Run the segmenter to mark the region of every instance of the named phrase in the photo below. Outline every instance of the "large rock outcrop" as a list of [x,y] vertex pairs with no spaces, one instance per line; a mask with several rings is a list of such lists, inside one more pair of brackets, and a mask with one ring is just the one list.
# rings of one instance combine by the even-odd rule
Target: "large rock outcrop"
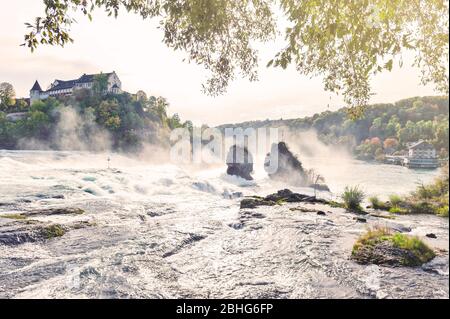
[[283,182],[292,185],[292,186],[309,187],[319,191],[330,191],[329,187],[323,183],[324,181],[323,177],[318,174],[313,170],[306,170],[300,161],[289,149],[285,142],[280,142],[280,143],[272,145],[271,152],[266,157],[264,167],[266,171],[271,179]]
[[353,260],[360,264],[371,264],[393,266],[420,266],[434,258],[434,255],[427,256],[423,257],[408,249],[397,247],[390,241],[386,240],[385,241],[381,241],[373,245],[365,245],[358,249],[353,251],[351,258]]
[[292,185],[305,186],[308,184],[308,178],[302,164],[294,154],[289,149],[285,142],[282,142],[272,145],[271,153],[267,154],[264,166],[266,171],[271,179],[286,182]]
[[387,228],[370,229],[358,239],[353,248],[351,258],[353,260],[360,264],[370,264],[394,266],[408,266],[413,267],[420,266],[429,262],[436,257],[435,252],[430,248],[419,238],[396,232],[395,230]]
[[227,175],[238,176],[247,180],[253,180],[251,174],[253,171],[253,155],[249,152],[247,148],[235,145],[231,147],[227,156],[227,167],[228,165]]

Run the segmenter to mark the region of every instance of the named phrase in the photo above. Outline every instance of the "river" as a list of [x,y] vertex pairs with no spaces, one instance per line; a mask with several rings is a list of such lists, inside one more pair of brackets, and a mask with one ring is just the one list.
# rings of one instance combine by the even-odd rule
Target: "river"
[[[62,224],[87,221],[92,227],[74,228],[63,236],[42,242],[28,242],[18,245],[0,245],[0,298],[308,298],[448,298],[448,219],[432,216],[398,216],[394,221],[368,217],[368,224],[355,223],[352,214],[325,206],[326,218],[313,213],[291,212],[288,206],[266,207],[251,211],[238,209],[241,195],[266,195],[287,186],[273,183],[258,169],[253,183],[224,175],[225,167],[202,168],[181,167],[167,163],[158,165],[116,154],[96,154],[69,152],[0,151],[0,215],[59,207],[76,207],[85,210],[85,214],[73,216],[35,216],[36,221]],[[418,183],[431,181],[439,172],[409,170],[402,167],[367,163],[351,160],[334,162],[332,158],[310,158],[301,158],[309,168],[314,168],[324,176],[333,193],[319,193],[324,198],[337,198],[345,185],[360,185],[368,195],[388,196],[394,193],[405,194],[415,189]],[[368,227],[380,224],[411,229],[410,233],[424,238],[431,231],[439,238],[425,241],[441,253],[433,263],[422,268],[396,268],[358,265],[348,259],[354,239]],[[0,218],[0,229],[12,221],[6,218]],[[311,189],[290,188],[301,193],[313,193]]]

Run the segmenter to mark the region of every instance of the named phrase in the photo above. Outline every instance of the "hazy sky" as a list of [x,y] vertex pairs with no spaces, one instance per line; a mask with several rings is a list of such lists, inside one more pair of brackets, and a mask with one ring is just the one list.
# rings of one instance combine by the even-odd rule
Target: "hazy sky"
[[[265,69],[265,65],[276,52],[277,46],[270,43],[261,50],[260,81],[251,83],[245,80],[237,80],[229,88],[225,95],[215,98],[205,96],[201,91],[201,84],[205,81],[207,74],[202,67],[181,61],[185,56],[180,52],[175,52],[163,45],[161,31],[156,29],[155,22],[143,20],[135,15],[123,13],[117,20],[106,17],[100,10],[94,16],[94,22],[89,22],[87,18],[80,17],[78,23],[73,25],[72,33],[75,43],[68,45],[64,48],[44,46],[38,48],[37,52],[33,53],[21,46],[26,29],[23,23],[31,21],[36,15],[42,15],[43,0],[0,0],[0,82],[7,81],[14,85],[18,96],[26,96],[37,78],[44,89],[55,79],[70,79],[79,77],[84,73],[92,73],[116,71],[121,79],[125,90],[133,93],[140,89],[145,91],[150,95],[162,95],[168,99],[171,105],[169,113],[179,113],[183,120],[190,119],[197,124],[205,123],[212,125],[258,119],[275,119],[307,116],[328,109],[335,109],[343,105],[342,99],[324,91],[321,79],[302,76],[293,70]],[[431,87],[420,86],[417,70],[405,67],[401,70],[397,67],[391,72],[380,74],[373,82],[374,95],[371,102],[391,102],[408,97],[436,94]]]

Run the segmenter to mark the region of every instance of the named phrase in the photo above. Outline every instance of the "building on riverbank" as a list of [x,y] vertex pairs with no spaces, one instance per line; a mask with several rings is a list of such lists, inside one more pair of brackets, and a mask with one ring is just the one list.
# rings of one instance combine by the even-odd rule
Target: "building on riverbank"
[[408,156],[404,160],[404,165],[409,168],[422,168],[433,169],[439,167],[439,162],[437,157],[436,150],[430,143],[423,141],[419,141],[409,146],[408,151]]
[[436,149],[430,143],[423,141],[419,141],[409,145],[407,154],[397,155],[386,155],[384,161],[386,164],[399,165],[411,168],[435,169],[441,166],[441,164],[437,156]]

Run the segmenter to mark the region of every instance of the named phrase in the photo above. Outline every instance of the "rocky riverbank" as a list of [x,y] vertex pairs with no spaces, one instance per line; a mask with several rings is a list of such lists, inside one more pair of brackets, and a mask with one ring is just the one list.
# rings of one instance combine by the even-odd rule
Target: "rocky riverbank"
[[[375,224],[374,230],[370,229],[355,242],[350,258],[361,264],[372,264],[392,266],[407,266],[414,267],[421,266],[430,262],[438,255],[442,255],[446,251],[441,250],[437,253],[426,244],[417,236],[411,236],[404,233],[409,233],[413,230],[407,227],[403,227],[390,223],[393,225],[382,228]],[[311,196],[292,192],[288,188],[264,197],[253,196],[242,200],[240,204],[240,209],[255,209],[262,206],[271,206],[282,205],[286,203],[294,203],[321,204],[326,206],[329,214],[333,213],[328,209],[338,206],[335,202],[331,202]],[[356,222],[363,223],[367,223],[368,219],[360,216],[367,215],[371,217],[389,219],[396,218],[388,215],[384,215],[370,214],[369,212],[359,211],[357,215],[353,218]],[[306,213],[317,212],[317,215],[326,216],[327,213],[322,210],[317,210],[312,208],[300,207],[290,207],[291,212],[299,212]],[[426,234],[427,238],[437,239],[436,234]],[[352,214],[352,211],[345,211],[345,213]]]

